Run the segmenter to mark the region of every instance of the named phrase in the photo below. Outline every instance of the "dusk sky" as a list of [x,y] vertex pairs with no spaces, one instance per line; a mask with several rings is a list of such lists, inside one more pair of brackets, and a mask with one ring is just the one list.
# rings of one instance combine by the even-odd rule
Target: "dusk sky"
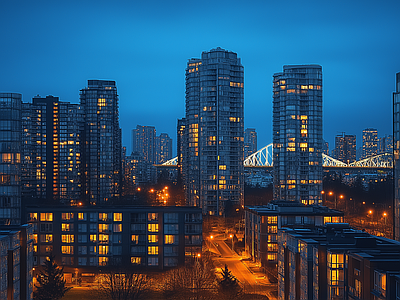
[[361,145],[363,128],[376,128],[379,136],[392,133],[392,93],[395,87],[395,73],[400,71],[400,1],[187,1],[34,1],[2,0],[0,4],[0,92],[22,92],[24,102],[30,102],[34,95],[54,95],[65,101],[79,104],[79,90],[87,86],[87,79],[116,80],[119,95],[120,123],[123,133],[123,145],[131,152],[131,131],[137,124],[156,126],[157,134],[167,132],[173,139],[174,154],[176,151],[176,120],[185,116],[185,67],[188,59],[200,57],[201,52],[220,47],[238,53],[244,67],[245,81],[245,128],[252,127],[258,131],[258,149],[272,142],[272,76],[286,64],[320,64],[323,68],[323,81],[324,139],[334,148],[334,136],[342,132],[357,135],[357,145]]

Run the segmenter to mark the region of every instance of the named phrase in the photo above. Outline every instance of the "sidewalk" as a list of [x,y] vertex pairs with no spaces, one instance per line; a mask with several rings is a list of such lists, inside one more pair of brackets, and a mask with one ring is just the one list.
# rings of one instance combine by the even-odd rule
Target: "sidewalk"
[[266,285],[271,284],[268,278],[268,277],[256,263],[249,259],[241,259],[242,262],[251,273],[255,276],[257,283]]

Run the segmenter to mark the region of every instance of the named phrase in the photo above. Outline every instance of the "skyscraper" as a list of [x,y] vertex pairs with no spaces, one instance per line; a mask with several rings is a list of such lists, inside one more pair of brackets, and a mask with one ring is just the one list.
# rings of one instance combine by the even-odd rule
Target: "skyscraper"
[[244,137],[244,158],[245,158],[254,153],[257,152],[257,133],[255,129],[253,128],[248,128],[245,130]]
[[167,161],[172,158],[172,140],[167,133],[161,133],[160,135],[156,137],[155,142],[156,148],[155,146],[156,152],[156,162],[157,164],[161,164]]
[[273,85],[273,155],[274,177],[274,200],[297,201],[306,204],[320,204],[322,200],[321,196],[322,184],[322,146],[323,142],[322,135],[322,67],[318,65],[294,65],[283,67],[283,72],[274,74]]
[[378,154],[387,153],[392,153],[393,151],[393,135],[386,135],[378,139]]
[[136,128],[132,130],[132,152],[136,152],[141,155],[144,162],[152,164],[156,163],[156,130],[154,126],[145,126],[137,125]]
[[88,87],[81,90],[80,95],[81,106],[83,110],[85,117],[82,137],[83,141],[82,154],[82,164],[84,197],[87,202],[99,204],[103,204],[114,198],[118,198],[120,194],[121,172],[121,130],[119,126],[119,117],[117,87],[115,81],[93,80],[88,80]]
[[36,96],[31,103],[23,103],[22,117],[23,127],[23,153],[22,166],[23,170],[22,177],[22,196],[44,200],[49,204],[62,203],[77,203],[81,197],[81,147],[81,127],[83,123],[83,116],[78,104],[72,104],[68,102],[59,101],[59,97],[47,96],[43,98]]
[[21,221],[21,168],[22,132],[21,117],[22,95],[15,93],[0,93],[0,225],[20,225]]
[[355,161],[356,161],[356,136],[354,135],[347,135],[346,136],[344,132],[340,135],[335,136],[335,144],[334,157],[339,160],[345,163],[351,163]]
[[224,215],[229,206],[243,204],[243,194],[244,182],[243,178],[244,110],[244,69],[236,53],[225,50],[218,47],[207,52],[203,52],[200,59],[196,58],[189,59],[186,70],[186,126],[187,138],[182,170],[188,173],[184,175],[187,200],[188,204],[201,207],[204,214],[217,215]]
[[377,155],[378,153],[378,133],[376,129],[370,128],[368,128],[363,130],[363,138],[362,155],[362,159]]
[[400,72],[395,75],[396,77],[395,91],[393,94],[393,141],[394,171],[394,215],[394,239],[400,242]]

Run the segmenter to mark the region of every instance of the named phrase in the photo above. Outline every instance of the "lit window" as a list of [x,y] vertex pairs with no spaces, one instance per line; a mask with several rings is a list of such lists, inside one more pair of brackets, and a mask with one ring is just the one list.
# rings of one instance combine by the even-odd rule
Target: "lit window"
[[109,232],[110,230],[110,224],[98,224],[98,231],[101,232]]
[[74,247],[72,246],[61,246],[62,255],[63,254],[73,254],[74,252]]
[[158,235],[148,235],[148,242],[151,243],[158,243]]
[[86,213],[78,213],[78,220],[86,220]]
[[131,263],[136,265],[140,265],[141,263],[141,257],[131,257]]
[[164,237],[165,241],[165,244],[177,244],[178,242],[178,235],[165,235]]
[[37,221],[37,215],[39,214],[35,213],[29,213],[29,221]]
[[62,220],[72,220],[73,218],[73,213],[62,213],[61,216]]
[[158,221],[158,213],[148,213],[148,221],[154,221],[152,222]]
[[97,236],[95,233],[94,235],[90,235],[90,241],[92,242],[96,242],[97,240]]
[[102,243],[109,242],[109,235],[105,234],[99,234],[99,242],[104,242]]
[[74,235],[63,235],[61,236],[62,238],[62,243],[74,243]]
[[62,223],[61,226],[62,231],[72,231],[73,229],[73,224],[66,223]]
[[114,213],[113,216],[113,220],[116,222],[121,222],[122,220],[122,213]]
[[267,219],[268,224],[276,224],[277,222],[277,216],[268,216],[268,221]]
[[106,213],[99,213],[99,221],[108,221],[108,214]]
[[148,249],[148,254],[151,255],[158,255],[158,246],[149,246]]
[[38,235],[37,234],[33,234],[33,243],[37,244],[38,242]]
[[40,213],[40,221],[53,221],[53,213]]
[[108,257],[99,257],[98,260],[98,265],[101,266],[106,266],[108,262]]
[[45,234],[41,235],[41,242],[44,243],[51,243],[53,240],[53,235],[51,234]]
[[122,224],[113,224],[113,231],[116,232],[122,232]]
[[158,224],[148,224],[148,231],[151,232],[158,232]]
[[109,246],[100,245],[99,248],[99,255],[108,255],[109,253]]

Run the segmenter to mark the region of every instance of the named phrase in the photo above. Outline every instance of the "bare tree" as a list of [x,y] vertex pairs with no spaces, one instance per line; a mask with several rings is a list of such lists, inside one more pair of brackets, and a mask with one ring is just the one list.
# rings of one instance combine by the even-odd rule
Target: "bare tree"
[[214,273],[212,269],[212,266],[207,259],[202,260],[198,259],[192,267],[183,267],[171,270],[166,274],[161,288],[166,299],[180,300],[181,299],[193,299],[198,300],[213,299],[216,295],[218,284]]
[[99,296],[106,299],[117,300],[135,300],[139,299],[149,290],[150,284],[150,280],[148,276],[144,274],[135,273],[131,272],[119,272],[114,270],[110,270],[110,272],[100,275],[98,279],[99,286],[98,290]]

